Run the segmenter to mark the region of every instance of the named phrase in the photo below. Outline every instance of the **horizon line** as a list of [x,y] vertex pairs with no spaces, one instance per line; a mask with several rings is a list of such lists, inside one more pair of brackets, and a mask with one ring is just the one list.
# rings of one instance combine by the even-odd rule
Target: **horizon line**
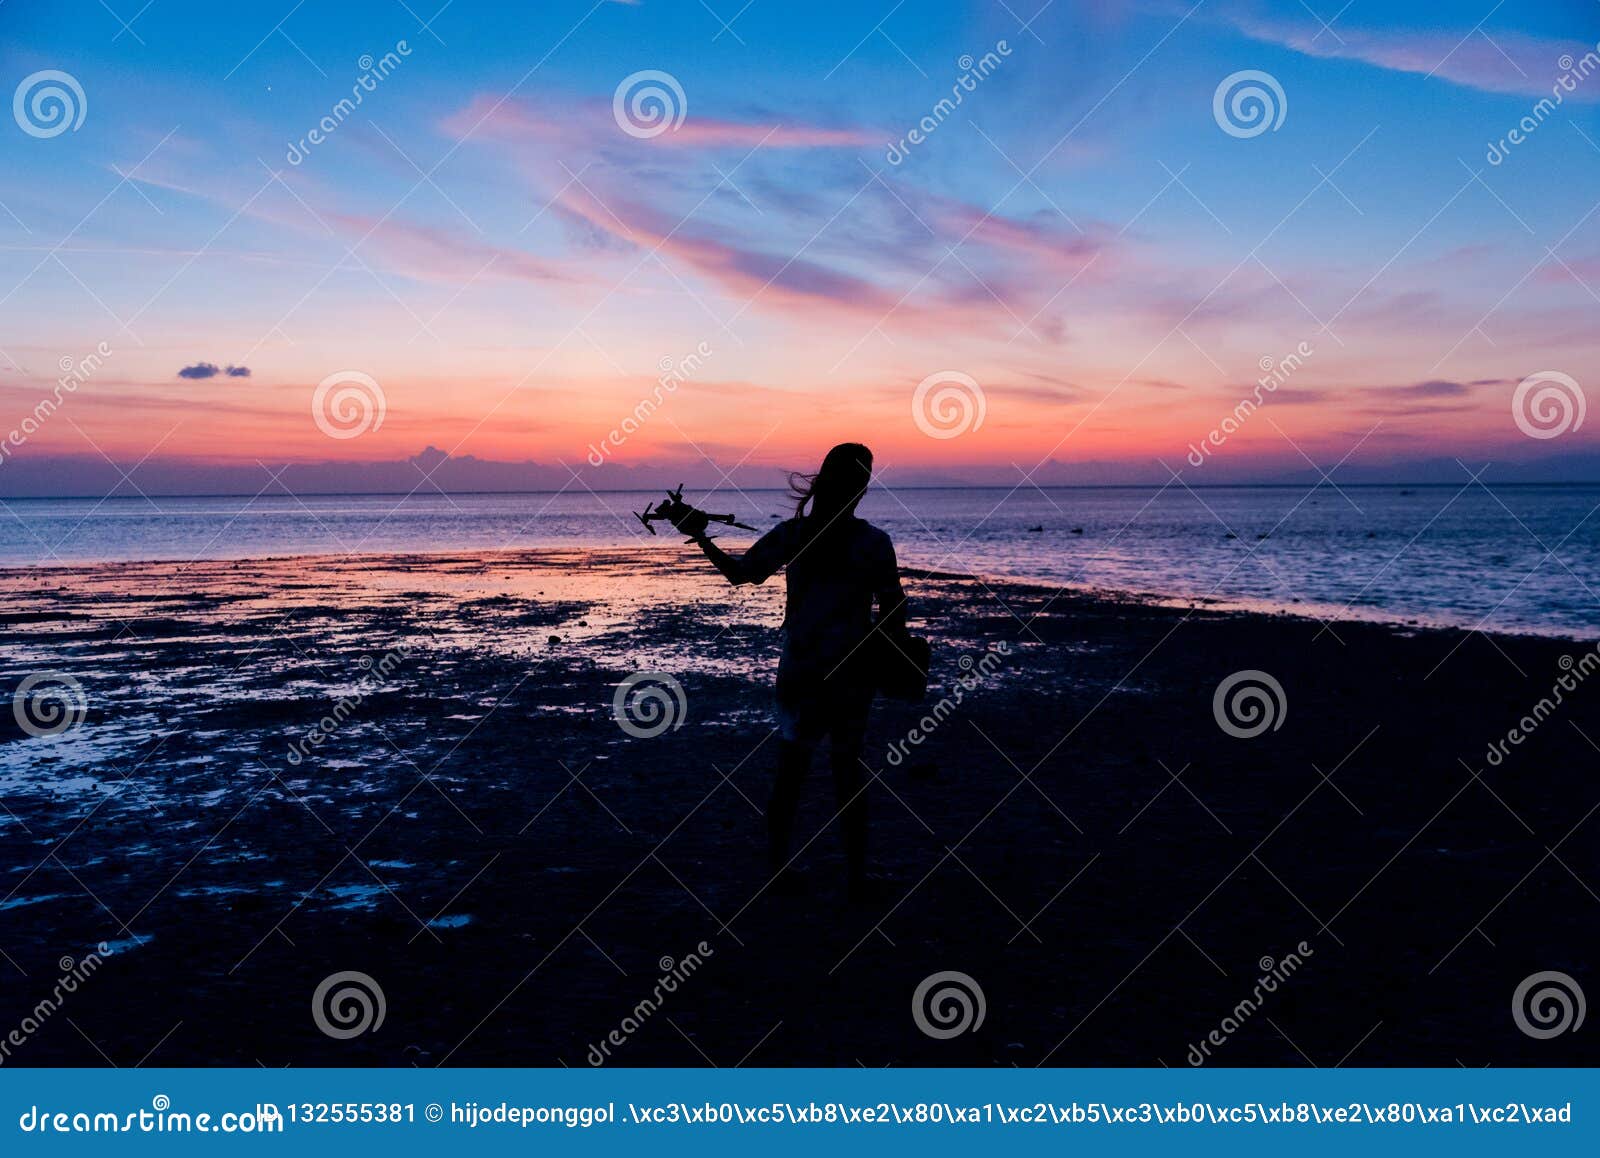
[[[152,493],[136,489],[136,494],[0,495],[0,502],[144,500],[186,498],[249,498],[392,497],[409,498],[423,491],[283,491],[270,495],[265,492],[168,492]],[[1323,489],[1340,490],[1393,488],[1444,489],[1464,485],[1454,482],[1396,481],[1336,483],[1330,480],[1311,484],[1250,482],[1184,484],[1185,490],[1262,489]],[[1029,484],[1027,488],[1044,491],[1136,489],[1164,490],[1172,483]],[[1022,484],[973,484],[953,483],[888,487],[877,485],[877,489],[893,491],[977,490],[982,491],[1021,490]],[[569,488],[546,488],[491,490],[446,490],[435,488],[430,493],[442,497],[492,495],[550,495],[567,493]],[[1503,481],[1492,484],[1503,488],[1548,487],[1600,487],[1600,479],[1534,481]],[[711,494],[723,492],[793,494],[787,487],[737,487],[717,486],[704,489],[701,493]],[[625,488],[586,488],[573,494],[644,494],[667,488],[642,486]]]

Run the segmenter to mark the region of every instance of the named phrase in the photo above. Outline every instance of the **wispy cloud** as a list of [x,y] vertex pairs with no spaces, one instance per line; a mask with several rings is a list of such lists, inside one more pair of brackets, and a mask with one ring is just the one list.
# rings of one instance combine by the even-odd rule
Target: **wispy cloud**
[[693,149],[798,149],[855,147],[876,144],[883,134],[855,128],[835,128],[782,119],[742,121],[705,116],[691,111],[678,127],[642,141],[627,135],[617,126],[610,103],[584,102],[554,108],[482,94],[443,122],[444,129],[455,136],[487,136],[510,142],[560,142],[591,147],[608,141],[619,147]]
[[[1588,54],[1596,53],[1595,44],[1482,28],[1448,32],[1428,30],[1362,29],[1337,23],[1331,33],[1315,23],[1236,16],[1230,20],[1245,35],[1314,57],[1356,60],[1390,70],[1433,77],[1486,92],[1549,96],[1557,78]],[[1565,99],[1590,102],[1600,101],[1600,84],[1578,84]]]

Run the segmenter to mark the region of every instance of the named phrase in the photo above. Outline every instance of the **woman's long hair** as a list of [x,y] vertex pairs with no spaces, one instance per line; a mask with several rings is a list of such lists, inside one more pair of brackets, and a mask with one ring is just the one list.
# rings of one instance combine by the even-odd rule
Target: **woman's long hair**
[[835,446],[827,453],[819,470],[813,474],[790,472],[789,485],[796,502],[795,513],[798,518],[809,514],[825,526],[832,525],[842,516],[851,512],[863,496],[871,480],[873,455],[868,447],[858,443],[844,443]]

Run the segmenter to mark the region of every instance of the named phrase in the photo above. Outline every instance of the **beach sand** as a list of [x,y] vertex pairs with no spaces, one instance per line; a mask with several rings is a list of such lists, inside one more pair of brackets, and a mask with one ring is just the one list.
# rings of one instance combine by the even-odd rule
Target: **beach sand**
[[[1600,902],[1600,677],[1582,683],[1497,765],[1485,756],[1594,644],[1241,613],[943,575],[910,574],[914,626],[935,642],[934,686],[923,706],[879,702],[868,739],[873,860],[883,895],[866,906],[846,903],[828,772],[819,761],[802,808],[799,892],[765,889],[763,808],[776,749],[769,704],[783,585],[730,590],[689,550],[662,549],[111,565],[0,573],[0,691],[48,670],[78,681],[87,713],[65,734],[40,739],[0,713],[0,1033],[33,1020],[5,1065],[589,1065],[604,1042],[607,1065],[1174,1065],[1245,1065],[1570,1065],[1600,1062],[1600,1034],[1526,1035],[1512,1016],[1513,993],[1530,974],[1559,969],[1600,994],[1593,953]],[[382,1026],[344,1040],[319,1030],[312,1001],[320,981],[344,970],[369,974],[385,995]],[[1225,733],[1212,710],[1218,683],[1243,669],[1268,672],[1284,690],[1276,727],[1246,740]],[[685,695],[679,725],[649,738],[628,734],[612,713],[618,682],[639,671],[672,674]],[[923,1033],[912,1010],[918,983],[945,970],[967,974],[983,995],[983,1024],[946,1039]],[[37,1004],[101,942],[110,954],[41,1019]],[[935,706],[966,672],[960,703]]]

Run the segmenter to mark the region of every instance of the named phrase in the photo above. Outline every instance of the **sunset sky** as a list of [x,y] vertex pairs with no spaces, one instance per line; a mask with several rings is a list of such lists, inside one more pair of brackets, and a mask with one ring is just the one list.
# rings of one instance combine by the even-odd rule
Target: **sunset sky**
[[[105,345],[103,364],[0,460],[0,495],[70,485],[75,462],[155,468],[403,461],[431,446],[454,455],[592,471],[588,456],[654,388],[662,366],[708,350],[664,403],[606,456],[620,465],[757,470],[810,465],[831,442],[860,437],[906,477],[1071,479],[1073,467],[1162,481],[1167,465],[1195,484],[1347,463],[1372,470],[1427,459],[1557,460],[1569,478],[1600,478],[1600,414],[1553,438],[1531,438],[1515,420],[1513,392],[1529,374],[1564,373],[1600,410],[1600,72],[1579,76],[1600,38],[1600,6],[1587,0],[1544,4],[1125,2],[588,2],[234,0],[12,0],[0,6],[0,67],[13,114],[0,119],[0,438],[53,393],[60,368]],[[350,370],[377,383],[384,419],[355,437],[331,438],[313,412],[318,382]],[[933,438],[913,410],[918,383],[947,370],[967,376],[983,399],[982,425]],[[1213,106],[1219,83],[1241,69],[1268,73],[1283,93],[1277,128],[1226,131]],[[612,101],[624,79],[647,69],[671,76],[680,124],[623,130]],[[19,86],[42,69],[67,73],[82,89],[83,123],[52,135],[32,124]],[[1185,461],[1263,374],[1303,345],[1310,353],[1202,466]],[[388,54],[390,64],[347,116],[334,110]]]

